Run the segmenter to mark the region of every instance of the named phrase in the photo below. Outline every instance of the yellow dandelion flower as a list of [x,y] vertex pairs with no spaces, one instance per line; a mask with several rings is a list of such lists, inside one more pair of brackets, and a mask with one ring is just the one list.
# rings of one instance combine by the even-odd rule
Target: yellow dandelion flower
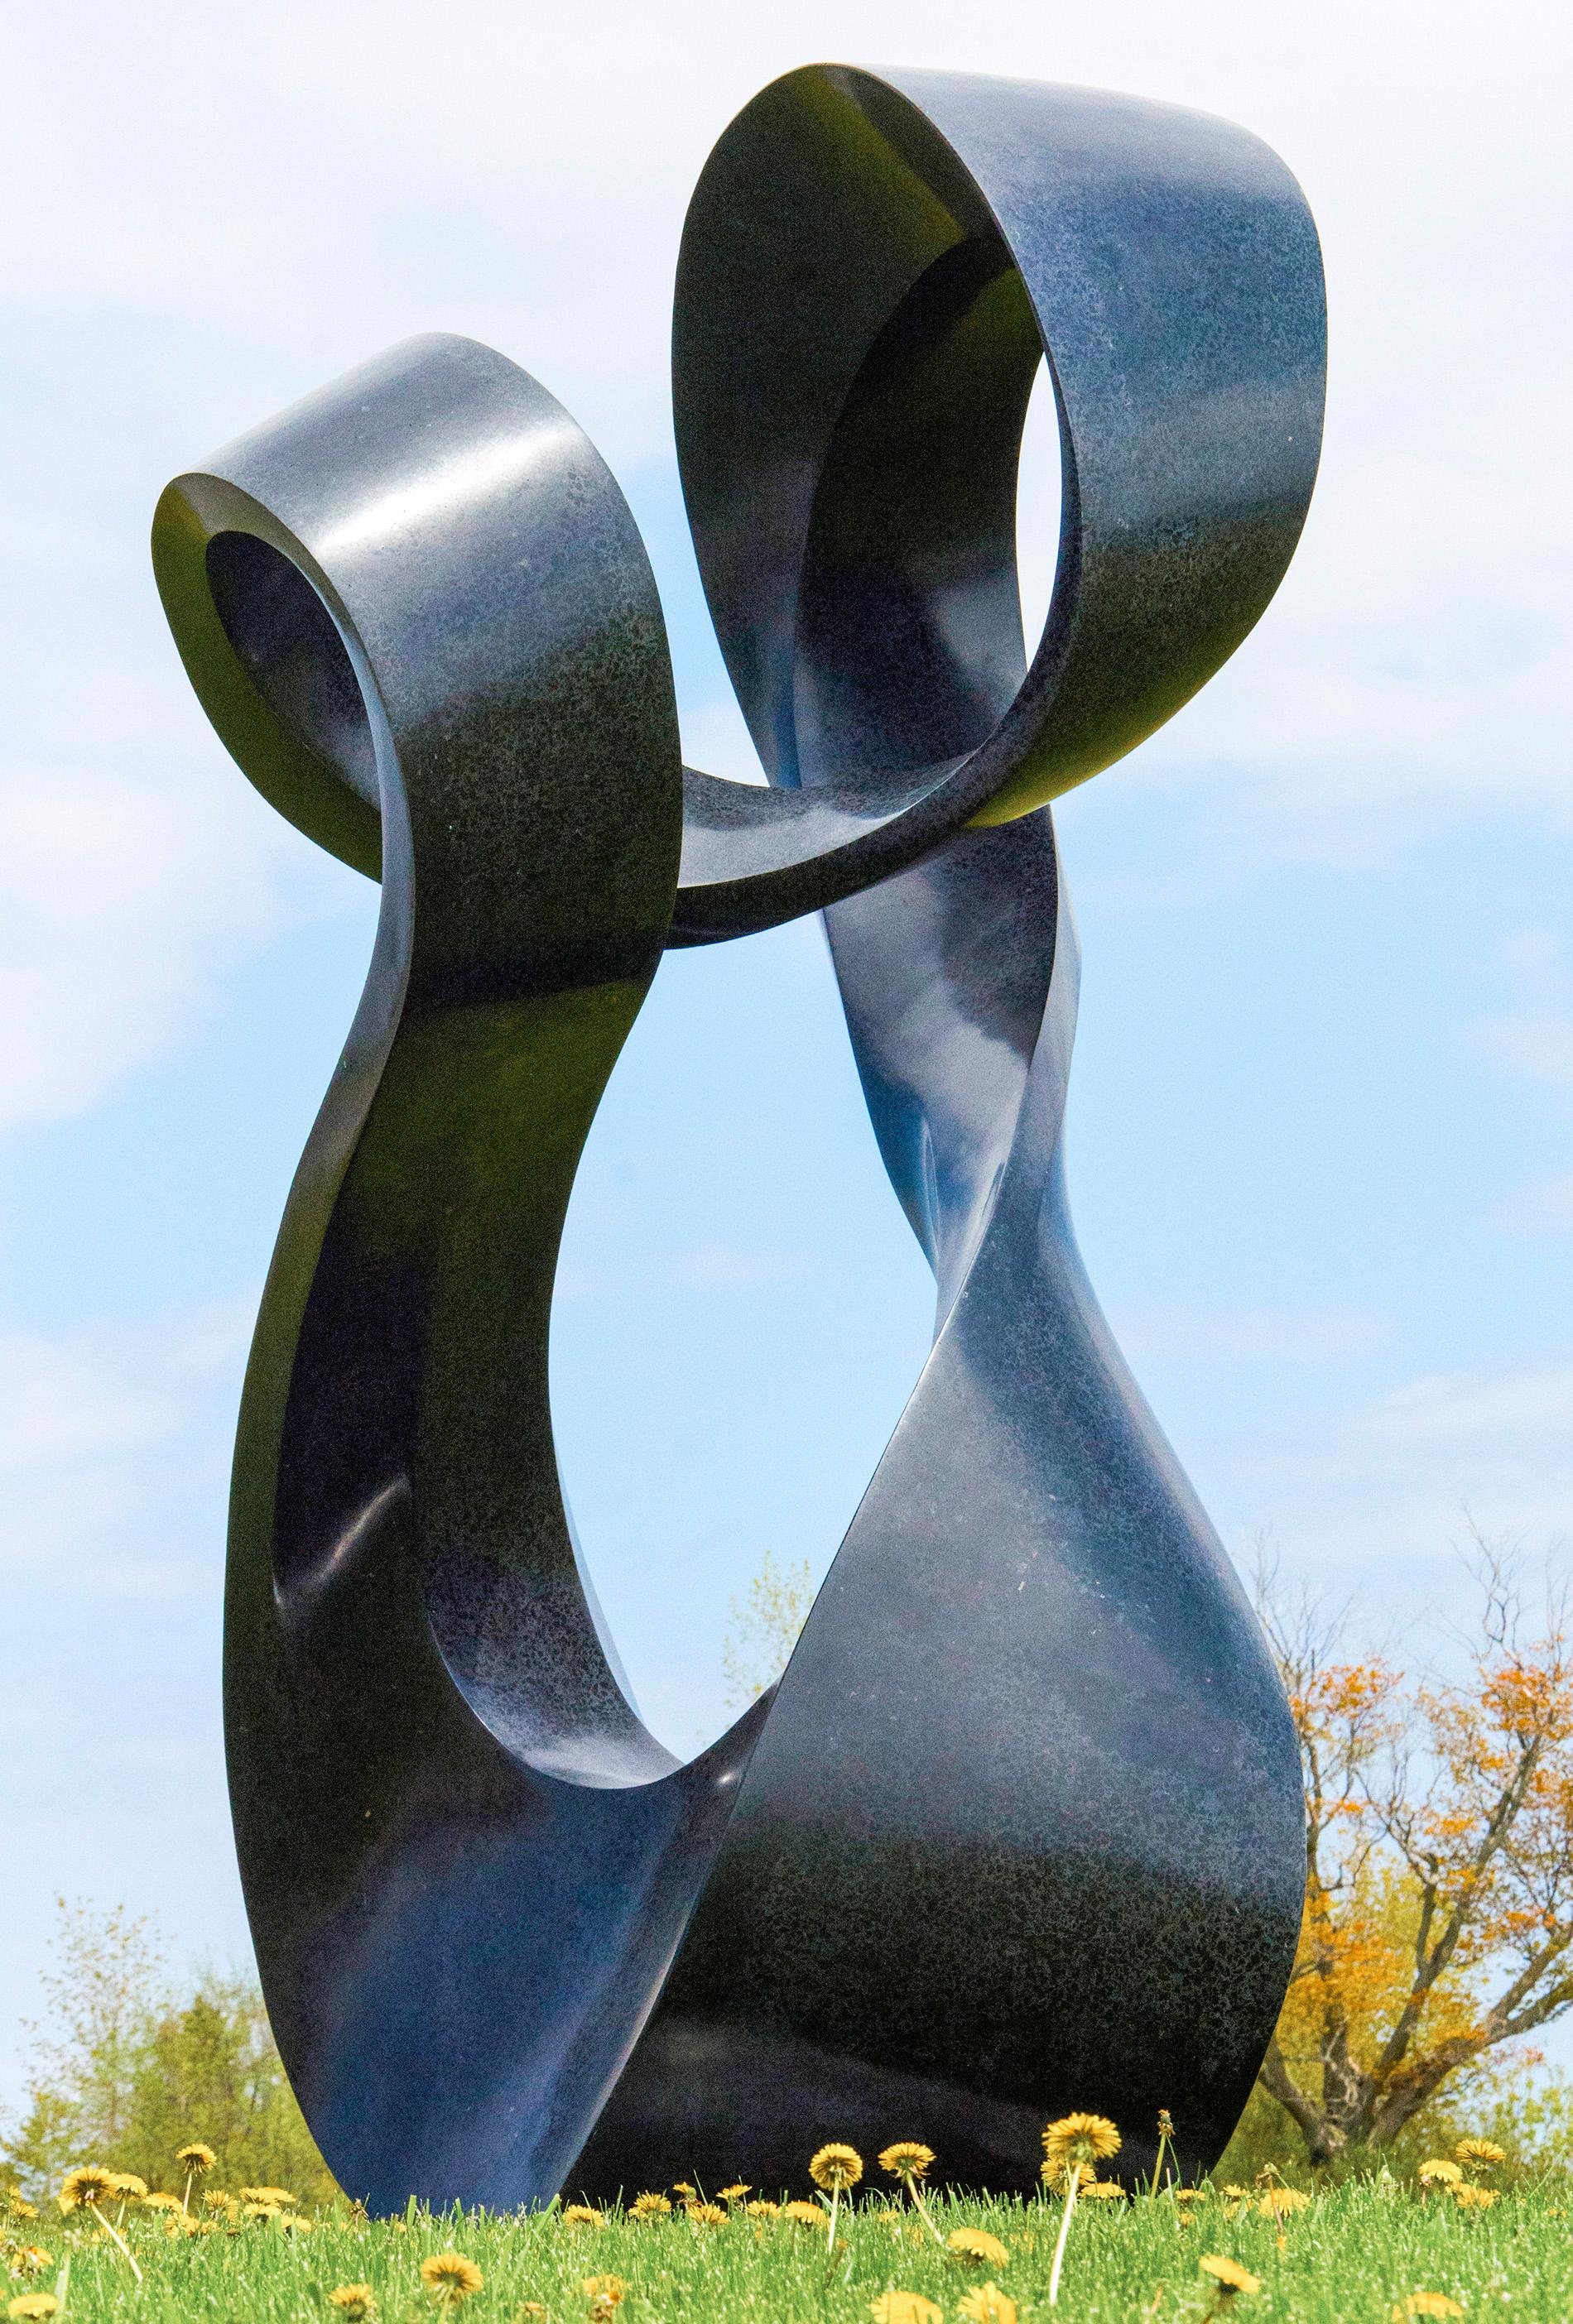
[[1049,2124],[1041,2135],[1046,2163],[1059,2169],[1069,2162],[1094,2163],[1111,2158],[1121,2150],[1122,2139],[1115,2123],[1099,2115],[1077,2111]]
[[1406,2324],[1406,2319],[1416,2318],[1460,2319],[1466,2312],[1458,2303],[1440,2293],[1422,2291],[1411,2294],[1392,2308],[1391,2315],[1394,2324]]
[[582,2279],[581,2286],[583,2292],[593,2300],[603,2301],[609,2307],[615,2307],[625,2296],[628,2287],[625,2281],[615,2274],[597,2274]]
[[1226,2300],[1242,2293],[1251,2297],[1263,2290],[1263,2281],[1231,2258],[1221,2255],[1202,2255],[1198,2263],[1199,2268],[1217,2283],[1220,2294]]
[[111,2174],[114,2181],[113,2200],[123,2203],[145,2201],[148,2192],[146,2182],[135,2173],[116,2172]]
[[632,2220],[645,2221],[671,2215],[672,2208],[671,2201],[664,2194],[645,2192],[639,2195],[630,2208],[629,2216]]
[[93,2209],[114,2197],[116,2190],[116,2174],[98,2166],[80,2166],[69,2172],[63,2181],[58,2200],[63,2213],[83,2209]]
[[686,2216],[696,2227],[713,2227],[726,2224],[728,2214],[723,2206],[705,2202],[697,2201],[688,2203],[685,2207]]
[[338,2286],[329,2295],[330,2302],[350,2324],[365,2324],[376,2314],[376,2301],[372,2286],[365,2283],[350,2283]]
[[673,2182],[673,2192],[686,2200],[697,2200],[699,2193],[698,2188],[687,2182]]
[[998,2237],[981,2228],[963,2227],[952,2231],[945,2239],[947,2249],[962,2261],[1001,2268],[1008,2264],[1010,2255],[1006,2246]]
[[1490,2170],[1505,2162],[1507,2154],[1503,2147],[1491,2140],[1470,2136],[1457,2141],[1453,2150],[1454,2158],[1466,2168]]
[[875,2324],[943,2324],[943,2310],[937,2304],[916,2292],[893,2288],[881,2294],[871,2303],[870,2313]]
[[163,2231],[167,2238],[176,2239],[196,2236],[201,2224],[182,2212],[177,2204],[175,2211],[165,2218]]
[[38,2208],[23,2198],[15,2190],[11,2190],[8,2198],[8,2208],[13,2218],[22,2219],[32,2219],[39,2217]]
[[1096,2172],[1092,2164],[1083,2162],[1070,2162],[1062,2160],[1046,2161],[1041,2165],[1040,2177],[1046,2187],[1067,2191],[1074,2176],[1078,2194],[1087,2190],[1096,2181]]
[[962,2296],[958,2304],[959,2314],[974,2324],[1017,2324],[1018,2313],[1016,2303],[991,2281],[970,2291]]
[[1084,2197],[1106,2200],[1124,2200],[1126,2190],[1121,2181],[1095,2180],[1082,2190]]
[[182,2207],[179,2198],[162,2190],[155,2190],[147,2194],[144,2199],[145,2209],[154,2212],[180,2211]]
[[10,2301],[6,2312],[8,2319],[15,2320],[15,2324],[34,2324],[34,2319],[48,2319],[60,2314],[60,2301],[52,2292],[36,2292],[23,2295]]
[[849,2144],[831,2143],[819,2148],[810,2161],[810,2174],[817,2185],[827,2191],[846,2192],[861,2180],[864,2171],[863,2158]]
[[882,2151],[878,2157],[879,2167],[887,2173],[904,2181],[922,2179],[936,2160],[934,2151],[920,2141],[899,2141]]
[[1225,2199],[1235,2201],[1239,2201],[1248,2198],[1250,2191],[1246,2187],[1233,2183],[1226,2183],[1219,2191]]
[[1420,2162],[1416,2175],[1422,2187],[1439,2186],[1456,2186],[1461,2182],[1462,2173],[1456,2163],[1445,2158],[1432,2157]]
[[24,2278],[40,2273],[51,2264],[51,2254],[47,2250],[38,2246],[25,2245],[14,2248],[10,2255],[10,2271],[15,2276]]
[[193,2175],[203,2175],[214,2168],[217,2159],[215,2151],[203,2142],[194,2141],[177,2151],[174,2160]]
[[484,2282],[482,2272],[472,2260],[450,2250],[433,2255],[421,2263],[420,2274],[428,2290],[444,2304],[456,2304],[481,2289]]
[[282,2230],[292,2233],[310,2233],[314,2231],[314,2222],[308,2217],[294,2212],[282,2212],[279,2218],[279,2224]]
[[751,2185],[747,2182],[736,2182],[718,2190],[718,2200],[728,2202],[739,2200],[752,2191]]
[[1180,2188],[1174,2190],[1173,2199],[1176,2203],[1183,2205],[1194,2204],[1201,2200],[1200,2191],[1195,2189]]
[[569,2226],[585,2226],[598,2229],[606,2226],[605,2214],[597,2209],[585,2204],[570,2204],[564,2208],[561,2216],[563,2224]]
[[781,2215],[799,2224],[826,2229],[828,2226],[828,2214],[821,2205],[803,2200],[791,2200],[782,2207]]
[[773,2218],[780,2216],[781,2207],[778,2203],[765,2200],[755,2200],[745,2205],[746,2215],[756,2218]]
[[1458,2208],[1489,2208],[1498,2200],[1498,2190],[1465,2183],[1453,2187],[1449,2190]]
[[1257,2208],[1261,2216],[1280,2220],[1292,2214],[1309,2208],[1311,2199],[1302,2191],[1287,2186],[1266,2188],[1258,2200]]

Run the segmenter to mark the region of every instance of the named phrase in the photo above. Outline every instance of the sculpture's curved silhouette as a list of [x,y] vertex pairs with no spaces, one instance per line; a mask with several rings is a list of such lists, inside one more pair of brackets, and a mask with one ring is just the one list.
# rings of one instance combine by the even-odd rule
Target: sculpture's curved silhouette
[[[1323,325],[1315,235],[1294,183],[1260,143],[1223,123],[1099,94],[816,67],[766,89],[724,136],[695,193],[679,275],[675,370],[680,453],[707,593],[773,788],[684,773],[660,605],[638,536],[611,476],[560,405],[499,355],[451,337],[411,341],[169,486],[154,523],[158,580],[192,683],[246,773],[307,833],[384,881],[367,990],[292,1190],[259,1322],[237,1442],[227,1616],[227,1710],[236,1830],[269,2011],[310,2124],[342,2183],[383,2209],[420,2196],[502,2205],[693,2176],[788,2182],[823,2136],[928,2138],[957,2181],[1029,2187],[1044,2111],[1089,2105],[1120,2119],[1134,2166],[1165,2104],[1193,2161],[1217,2154],[1249,2089],[1292,1958],[1303,1866],[1296,1753],[1281,1691],[1233,1573],[1110,1340],[1074,1252],[1059,1164],[1077,969],[1046,799],[1129,749],[1201,684],[1260,613],[1291,553],[1315,472]],[[546,1392],[551,1275],[575,1166],[604,1084],[666,943],[712,940],[822,906],[881,1150],[939,1285],[936,1345],[778,1687],[686,1766],[645,1733],[620,1685],[560,1499]],[[1015,451],[1033,371],[1048,350],[1066,464],[1060,564],[1045,638],[1028,666],[1014,596]]]

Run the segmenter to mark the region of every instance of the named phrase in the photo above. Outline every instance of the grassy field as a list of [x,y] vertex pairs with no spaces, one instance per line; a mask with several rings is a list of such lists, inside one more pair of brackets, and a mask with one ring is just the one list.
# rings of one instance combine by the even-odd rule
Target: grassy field
[[[5,2288],[9,2301],[63,2295],[62,2314],[83,2324],[130,2318],[180,2324],[344,2324],[355,2308],[332,2297],[341,2286],[368,2285],[380,2324],[445,2315],[445,2301],[421,2279],[421,2262],[455,2250],[480,2273],[480,2287],[451,2303],[469,2324],[555,2323],[676,2324],[676,2319],[837,2319],[839,2324],[1004,2324],[1049,2317],[1048,2278],[1060,2207],[930,2200],[939,2234],[979,2227],[1000,2240],[1005,2256],[970,2262],[941,2246],[911,2210],[876,2200],[842,2212],[832,2253],[823,2226],[749,2216],[739,2205],[718,2225],[674,2215],[647,2223],[608,2213],[603,2225],[567,2223],[558,2210],[512,2218],[456,2213],[366,2224],[323,2214],[308,2228],[263,2219],[193,2237],[167,2232],[163,2217],[133,2209],[123,2228],[143,2272],[141,2285],[100,2227],[42,2217],[9,2222],[12,2254],[24,2238],[50,2255]],[[1347,2185],[1282,2218],[1212,2193],[1078,2206],[1054,2318],[1074,2324],[1208,2317],[1327,2324],[1416,2314],[1508,2315],[1550,2324],[1573,2318],[1573,2230],[1563,2181],[1507,2191],[1486,2209],[1393,2182]],[[1262,2287],[1226,2294],[1199,2264],[1215,2254],[1239,2263]],[[933,2307],[875,2306],[889,2292],[915,2294]],[[1439,2295],[1455,2307],[1405,2306],[1416,2294]]]

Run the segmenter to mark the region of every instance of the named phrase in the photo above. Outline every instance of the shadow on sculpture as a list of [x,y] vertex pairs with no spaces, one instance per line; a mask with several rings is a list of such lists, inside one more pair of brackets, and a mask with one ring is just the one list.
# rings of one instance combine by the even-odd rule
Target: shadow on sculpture
[[[310,836],[384,883],[367,988],[292,1188],[257,1326],[236,1444],[227,1608],[226,1684],[230,1786],[247,1901],[273,2028],[306,2116],[338,2179],[382,2211],[420,2198],[501,2207],[692,2179],[794,2184],[822,2138],[929,2140],[951,2182],[1028,2190],[1045,2115],[1091,2107],[1120,2121],[1129,2170],[1149,2166],[1157,2109],[1172,2108],[1187,2166],[1211,2163],[1233,2129],[1280,2005],[1295,1945],[1304,1865],[1297,1754],[1282,1690],[1230,1566],[1113,1344],[1075,1252],[1060,1165],[1078,964],[1047,801],[1130,750],[1201,686],[1263,612],[1299,537],[1320,441],[1324,315],[1316,234],[1294,180],[1258,141],[1221,121],[1110,95],[958,78],[813,67],[765,89],[721,138],[690,205],[677,284],[673,381],[682,477],[709,607],[771,787],[729,784],[682,769],[663,618],[642,543],[612,476],[562,407],[501,355],[450,337],[401,345],[170,485],[154,521],[157,579],[187,670],[217,730],[257,787]],[[934,1348],[778,1686],[689,1765],[672,1759],[631,1708],[566,1519],[552,1445],[546,1365],[553,1267],[576,1166],[602,1090],[666,945],[713,941],[823,908],[875,1135],[939,1291]],[[1017,607],[1013,498],[1022,415],[1046,355],[1059,408],[1064,483],[1058,578],[1043,638],[1028,661]]]

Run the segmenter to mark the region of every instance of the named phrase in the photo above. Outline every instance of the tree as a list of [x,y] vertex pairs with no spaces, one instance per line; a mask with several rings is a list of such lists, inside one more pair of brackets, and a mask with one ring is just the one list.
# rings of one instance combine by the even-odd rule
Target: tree
[[66,2169],[87,2160],[136,2172],[152,2186],[172,2184],[177,2148],[196,2138],[214,2147],[225,2182],[283,2185],[305,2202],[328,2200],[337,2191],[289,2089],[259,1994],[249,1981],[205,1970],[184,1998],[171,1993],[152,1926],[117,1909],[103,1914],[60,1902],[51,1968],[42,1979],[48,2017],[36,2034],[32,2082],[23,2119],[0,2143],[0,2180],[11,2179],[33,2200],[53,2190]]
[[1478,1624],[1460,1675],[1409,1680],[1380,1655],[1342,1658],[1340,1629],[1307,1604],[1286,1616],[1266,1575],[1258,1597],[1298,1727],[1307,1799],[1307,1889],[1300,1941],[1284,2009],[1261,2071],[1261,2084],[1297,2126],[1311,2163],[1324,2165],[1357,2148],[1387,2148],[1450,2080],[1483,2072],[1504,2044],[1520,2042],[1573,2006],[1573,1672],[1565,1591],[1550,1583],[1540,1619],[1529,1621],[1513,1555],[1477,1539]]
[[779,1572],[769,1552],[743,1600],[731,1600],[731,1619],[723,1646],[722,1665],[729,1708],[743,1709],[781,1677],[815,1597],[809,1562]]

